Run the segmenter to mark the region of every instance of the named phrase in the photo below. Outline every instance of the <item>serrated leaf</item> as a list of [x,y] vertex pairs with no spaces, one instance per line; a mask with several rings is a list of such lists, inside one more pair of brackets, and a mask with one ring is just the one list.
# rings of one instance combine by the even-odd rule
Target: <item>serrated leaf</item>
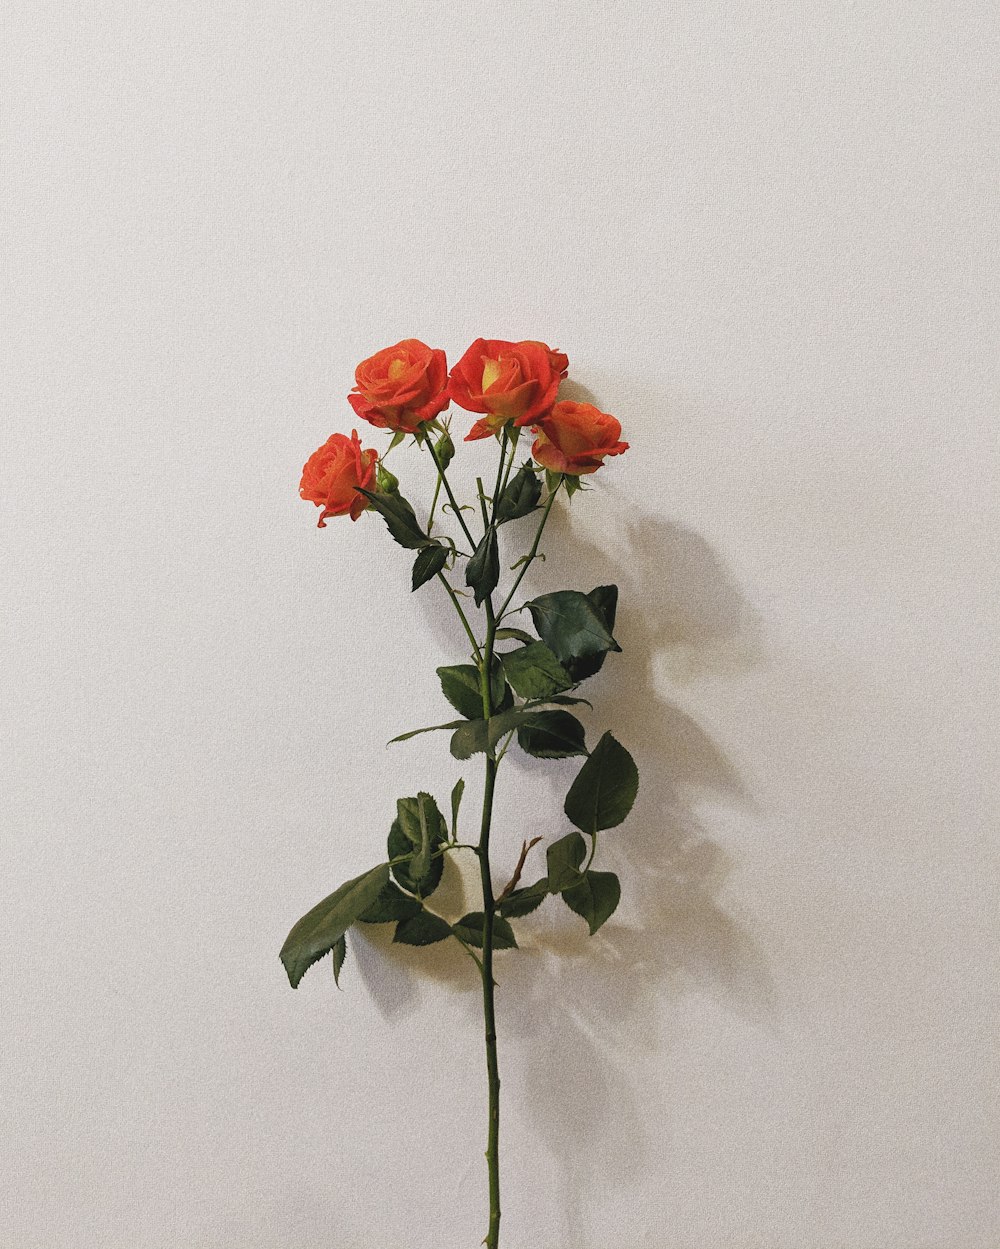
[[297,987],[305,973],[312,964],[330,952],[347,930],[376,899],[389,876],[388,864],[382,864],[343,884],[304,915],[291,929],[281,949],[280,957],[293,988]]
[[462,797],[464,793],[465,785],[464,778],[459,778],[452,790],[451,797],[451,812],[452,816],[451,837],[453,841],[457,840],[457,833],[459,810]]
[[411,583],[411,591],[415,591],[443,570],[449,556],[449,548],[439,544],[426,545],[418,553],[413,566]]
[[[469,720],[484,718],[480,671],[474,664],[440,666],[436,670],[441,682],[442,692],[453,707]],[[491,699],[495,707],[504,701],[506,691],[504,675],[499,662],[495,662],[491,674]]]
[[585,731],[581,722],[568,712],[560,711],[535,712],[531,719],[517,729],[517,738],[520,748],[533,757],[542,758],[564,758],[586,754]]
[[525,631],[514,627],[503,627],[496,630],[495,637],[496,641],[515,639],[527,644],[533,643],[538,640]]
[[500,913],[507,918],[517,918],[525,916],[533,912],[549,894],[548,879],[542,879],[529,886],[514,890],[498,904]]
[[573,832],[566,835],[548,847],[547,852],[548,887],[550,892],[556,893],[580,883],[582,876],[580,868],[586,854],[586,844],[579,832]]
[[567,689],[573,684],[571,677],[548,646],[541,642],[532,643],[500,656],[504,676],[514,691],[522,697],[528,699],[543,698]]
[[465,723],[465,721],[458,720],[441,724],[423,727],[400,734],[390,740],[389,744],[406,741],[416,736],[424,733],[442,730],[452,730],[459,727]]
[[450,743],[450,750],[453,757],[459,760],[467,760],[477,753],[482,753],[486,751],[488,746],[488,721],[481,719],[462,722],[453,734]]
[[587,657],[601,656],[610,650],[617,651],[621,649],[608,628],[601,613],[586,595],[576,591],[558,591],[532,600],[525,604],[531,614],[535,628],[541,638],[571,675],[574,675],[573,662]]
[[397,926],[393,938],[394,943],[422,946],[436,943],[447,938],[452,932],[451,926],[438,916],[422,908],[419,913],[411,918],[400,922]]
[[379,895],[370,907],[358,917],[358,921],[364,923],[385,923],[406,919],[419,912],[421,908],[419,901],[404,893],[392,880],[388,880]]
[[638,773],[632,755],[607,731],[589,756],[568,791],[564,806],[565,813],[572,823],[583,832],[591,834],[601,830],[615,827],[623,822],[634,804],[638,787]]
[[[483,933],[484,913],[480,911],[468,913],[453,925],[455,933],[467,944],[481,949],[483,945]],[[493,949],[518,948],[515,935],[509,923],[501,915],[494,915],[493,928]]]
[[[618,588],[615,584],[595,587],[586,596],[604,623],[609,633],[613,633],[615,623],[618,598]],[[606,658],[607,652],[579,657],[572,660],[569,665],[574,681],[581,681],[595,675],[601,668]]]
[[498,584],[500,572],[496,530],[491,525],[466,565],[466,584],[473,590],[474,598],[477,608],[491,594]]
[[616,910],[620,900],[620,883],[618,877],[613,873],[588,870],[580,883],[563,891],[561,896],[568,906],[587,921],[592,936]]
[[357,488],[382,516],[393,539],[404,548],[417,549],[424,547],[431,541],[418,524],[413,508],[407,500],[397,492],[374,492]]
[[397,799],[397,821],[404,835],[416,849],[407,870],[415,882],[425,879],[430,867],[431,851],[442,844],[447,838],[446,824],[433,797],[429,793],[421,792],[416,796]]
[[541,492],[541,485],[530,461],[527,461],[513,477],[501,495],[497,506],[496,517],[498,523],[505,523],[525,516],[536,509]]
[[[413,868],[416,851],[412,842],[403,830],[397,818],[392,823],[387,841],[388,856],[390,860],[409,856],[392,866],[392,874],[403,889],[422,898],[430,896],[439,885],[443,872],[443,854],[432,855],[425,873],[419,875]],[[431,851],[438,850],[444,838],[431,837]]]
[[339,977],[346,955],[346,938],[342,935],[334,946],[332,952],[332,958],[333,972],[336,986],[339,988]]

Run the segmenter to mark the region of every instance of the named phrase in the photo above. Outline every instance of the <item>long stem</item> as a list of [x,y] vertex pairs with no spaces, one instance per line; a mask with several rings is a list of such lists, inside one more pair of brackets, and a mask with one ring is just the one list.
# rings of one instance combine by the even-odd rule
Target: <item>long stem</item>
[[[486,1155],[488,1170],[490,1213],[488,1231],[484,1242],[488,1249],[498,1249],[500,1218],[499,1159],[499,1106],[500,1090],[494,996],[493,953],[495,904],[492,886],[489,846],[497,765],[494,750],[487,749],[486,756],[483,807],[478,851],[483,899],[483,925],[481,967],[488,1088],[488,1137]],[[491,598],[486,599],[487,631],[481,664],[481,687],[484,718],[488,721],[492,711],[491,670],[496,627]]]
[[510,591],[504,600],[497,614],[497,618],[501,619],[505,613],[531,563],[536,558],[541,537],[556,496],[562,483],[562,477],[560,481],[548,497],[534,540],[527,557],[520,569]]
[[473,630],[453,588],[448,581],[443,572],[436,574],[446,590],[470,640],[477,660],[481,660],[481,651]]
[[455,515],[470,545],[471,550],[475,551],[477,544],[467,524],[456,500],[442,463],[433,443],[429,437],[425,442],[438,471],[439,475]]

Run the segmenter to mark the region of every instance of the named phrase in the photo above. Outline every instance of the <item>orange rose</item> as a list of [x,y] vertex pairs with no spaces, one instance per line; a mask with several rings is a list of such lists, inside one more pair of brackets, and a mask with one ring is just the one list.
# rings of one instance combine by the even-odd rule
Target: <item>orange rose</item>
[[355,374],[356,386],[348,398],[357,415],[379,428],[414,433],[422,422],[433,419],[448,405],[446,356],[443,351],[430,348],[416,339],[406,339],[395,345],[378,352],[358,365]]
[[325,517],[348,514],[356,521],[369,504],[365,496],[357,492],[357,486],[370,490],[375,489],[377,452],[373,449],[363,450],[355,429],[350,437],[336,432],[311,455],[304,466],[300,487],[301,497],[323,508],[318,523],[319,527],[325,527]]
[[591,404],[562,401],[555,404],[549,415],[534,426],[537,437],[532,449],[533,458],[545,468],[555,473],[577,476],[593,473],[601,466],[605,456],[622,454],[630,445],[620,441],[621,425],[615,417],[601,412]]
[[451,398],[465,410],[487,414],[477,421],[465,440],[484,438],[496,433],[511,420],[518,427],[534,423],[552,408],[561,379],[566,376],[568,360],[564,354],[536,341],[511,342],[479,339],[472,344],[451,372],[449,391]]

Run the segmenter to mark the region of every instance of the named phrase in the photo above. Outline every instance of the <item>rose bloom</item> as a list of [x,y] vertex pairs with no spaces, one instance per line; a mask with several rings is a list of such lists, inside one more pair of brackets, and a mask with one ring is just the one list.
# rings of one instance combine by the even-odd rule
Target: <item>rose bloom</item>
[[473,343],[452,370],[449,385],[450,397],[468,411],[486,414],[472,428],[465,440],[481,439],[496,433],[510,421],[518,427],[533,424],[552,408],[561,379],[566,376],[568,361],[567,356],[537,341],[510,342],[480,339]]
[[537,437],[532,449],[532,455],[537,462],[552,472],[576,476],[594,473],[602,464],[605,456],[622,454],[630,445],[620,441],[621,425],[617,419],[589,404],[561,401],[555,404],[549,415],[535,425]]
[[448,405],[446,356],[443,351],[430,348],[416,339],[406,339],[377,353],[359,364],[355,372],[356,386],[348,398],[357,415],[375,426],[408,433],[415,433],[421,423],[433,419]]
[[301,497],[323,508],[317,525],[325,527],[325,517],[349,514],[355,522],[370,503],[365,496],[357,492],[356,487],[375,490],[377,452],[373,449],[363,450],[356,429],[349,438],[342,433],[335,433],[311,455],[304,466],[300,487]]

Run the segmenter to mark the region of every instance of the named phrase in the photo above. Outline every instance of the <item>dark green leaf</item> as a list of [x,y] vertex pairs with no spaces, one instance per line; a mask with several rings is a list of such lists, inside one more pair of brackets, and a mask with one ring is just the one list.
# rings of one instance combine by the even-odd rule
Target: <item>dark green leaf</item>
[[[437,668],[443,694],[453,707],[468,719],[483,719],[483,706],[480,671],[474,664],[463,664]],[[504,674],[499,662],[495,661],[491,677],[491,698],[495,708],[504,701],[506,693]]]
[[451,926],[441,918],[424,909],[418,914],[397,924],[392,942],[417,946],[429,945],[445,939],[451,934]]
[[587,920],[592,936],[615,911],[620,901],[620,883],[615,873],[599,872],[588,869],[580,883],[563,891],[562,896],[565,903],[575,912]]
[[586,844],[579,832],[573,832],[560,839],[547,848],[548,885],[550,892],[556,893],[580,883],[581,879],[580,867],[586,854]]
[[477,753],[486,752],[488,744],[488,721],[480,719],[462,722],[453,734],[450,743],[450,751],[454,758],[461,760],[465,760]]
[[388,879],[389,869],[385,863],[347,882],[309,911],[291,929],[280,952],[280,957],[293,988],[297,987],[308,968],[319,959],[332,950],[344,933],[375,900]]
[[339,977],[346,955],[346,938],[342,935],[334,946],[332,952],[332,958],[333,972],[336,986],[339,988]]
[[[455,923],[453,931],[467,944],[481,949],[483,945],[483,931],[484,915],[482,911],[469,913]],[[507,920],[495,914],[493,925],[493,945],[495,949],[518,948],[514,933]]]
[[539,700],[531,705],[546,704],[556,704],[565,706],[576,705],[586,705],[592,709],[592,705],[588,700],[583,698],[564,695],[552,695],[547,698]]
[[499,903],[500,913],[507,918],[516,918],[524,916],[534,911],[549,893],[548,880],[544,878],[532,885],[515,890]]
[[[404,832],[398,819],[392,822],[387,841],[388,855],[390,860],[409,855],[409,859],[396,863],[392,866],[392,874],[405,891],[424,897],[430,896],[438,886],[442,877],[444,856],[440,854],[431,856],[426,872],[419,875],[414,869],[414,858],[416,851],[412,842]],[[432,852],[440,847],[441,839],[432,836],[431,843]]]
[[638,775],[635,763],[631,756],[610,733],[605,733],[581,769],[568,791],[564,806],[565,813],[573,824],[582,831],[590,834],[619,825],[626,818],[635,800],[638,786]]
[[584,726],[570,713],[562,711],[542,711],[534,714],[531,720],[520,726],[517,731],[518,745],[529,755],[540,758],[562,758],[586,754]]
[[527,699],[542,698],[567,689],[574,683],[548,646],[541,642],[533,642],[525,646],[500,656],[504,674],[512,689],[522,697]]
[[414,898],[402,892],[392,880],[388,880],[373,904],[358,917],[359,922],[368,923],[384,923],[406,919],[418,913],[421,908],[419,902]]
[[416,849],[407,869],[413,881],[422,881],[427,877],[431,862],[431,852],[447,839],[446,824],[433,797],[425,792],[421,792],[415,797],[400,798],[397,802],[397,821],[405,837]]
[[405,741],[424,733],[441,730],[452,730],[459,727],[466,722],[459,720],[431,726],[427,726],[398,735],[390,740],[389,744]]
[[531,462],[527,461],[511,480],[503,492],[497,505],[496,518],[499,523],[504,523],[527,515],[536,508],[541,492],[541,485]]
[[585,489],[579,476],[571,474],[566,474],[564,479],[566,492],[568,498],[572,498],[578,490]]
[[495,637],[496,641],[515,639],[527,644],[533,643],[537,640],[525,631],[517,628],[509,627],[503,627],[496,630]]
[[427,545],[430,541],[419,525],[412,507],[407,500],[397,492],[374,492],[357,488],[383,517],[391,535],[398,544],[409,549],[418,549]]
[[[618,587],[614,585],[597,586],[586,596],[604,623],[609,634],[613,632],[615,623],[618,598]],[[574,681],[581,681],[594,675],[603,665],[607,652],[579,657],[572,660],[569,665]]]
[[452,841],[457,840],[457,832],[459,809],[465,786],[464,778],[459,778],[452,790],[451,797],[451,811],[452,815],[451,836]]
[[466,584],[473,589],[475,602],[477,607],[491,594],[498,584],[500,572],[496,531],[490,526],[466,566]]
[[609,650],[620,650],[602,616],[587,595],[574,591],[557,591],[526,603],[536,629],[542,639],[573,676],[573,661],[587,657],[604,655]]
[[436,544],[426,546],[418,552],[412,571],[412,590],[414,591],[441,572],[447,561],[450,552],[446,546]]

